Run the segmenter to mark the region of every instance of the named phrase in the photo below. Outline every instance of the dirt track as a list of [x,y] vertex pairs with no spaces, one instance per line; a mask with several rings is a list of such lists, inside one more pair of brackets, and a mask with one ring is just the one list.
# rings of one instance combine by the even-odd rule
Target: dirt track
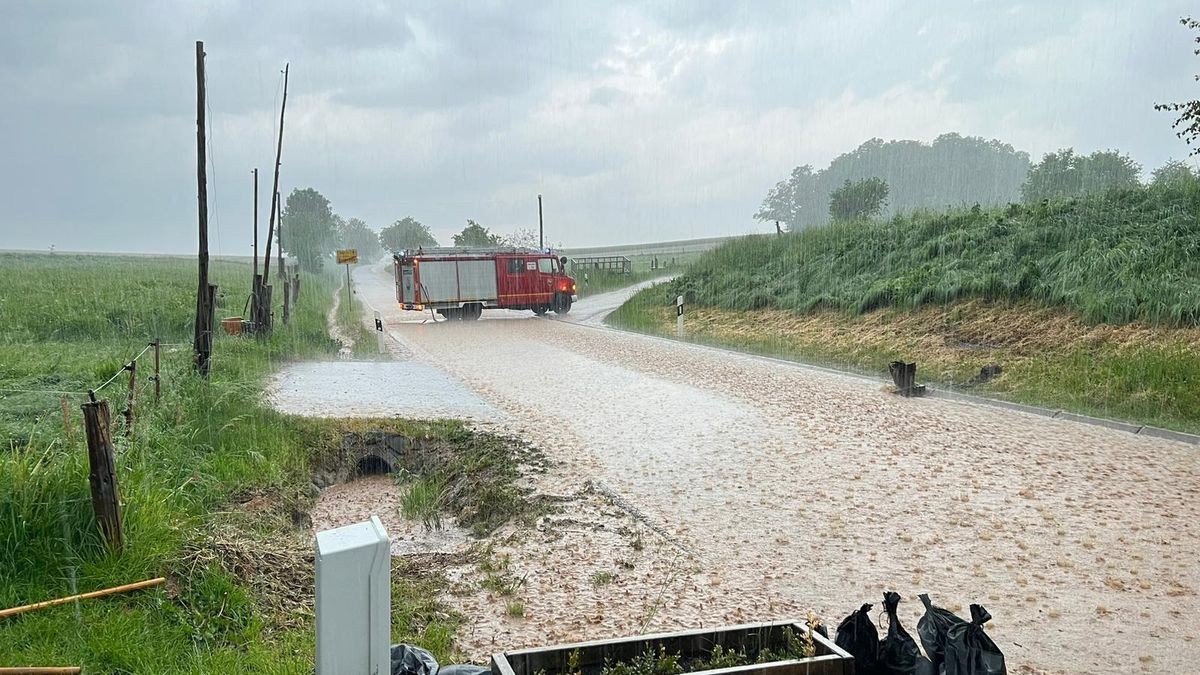
[[[622,300],[619,293],[584,300],[566,320],[503,312],[476,322],[429,323],[429,315],[395,310],[390,280],[380,268],[360,268],[356,280],[361,299],[381,310],[397,353],[438,367],[504,415],[501,427],[539,444],[560,467],[543,478],[542,490],[569,493],[593,479],[638,507],[668,538],[635,553],[601,521],[550,537],[517,537],[506,544],[526,582],[521,594],[531,612],[522,620],[503,616],[504,601],[475,594],[458,603],[474,620],[462,645],[473,658],[500,647],[621,634],[643,627],[664,628],[803,615],[809,608],[833,624],[864,601],[880,604],[884,589],[902,593],[901,618],[914,634],[921,591],[964,616],[969,602],[981,602],[996,619],[987,627],[1008,658],[1010,673],[1035,668],[1073,672],[1190,671],[1200,657],[1193,607],[1198,583],[1200,469],[1192,446],[1013,412],[946,401],[897,399],[869,381],[599,328],[599,317]],[[616,582],[601,587],[587,581],[599,564],[619,569]],[[577,506],[599,518],[612,509],[591,494]]]

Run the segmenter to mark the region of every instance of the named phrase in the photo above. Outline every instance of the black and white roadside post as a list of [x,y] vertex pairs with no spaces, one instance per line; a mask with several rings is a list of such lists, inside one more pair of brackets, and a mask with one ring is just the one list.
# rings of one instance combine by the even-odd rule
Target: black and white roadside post
[[682,338],[684,334],[684,295],[679,295],[676,300],[677,316],[677,337]]
[[385,352],[385,337],[381,313],[377,309],[374,312],[374,322],[378,344],[378,350],[381,354]]

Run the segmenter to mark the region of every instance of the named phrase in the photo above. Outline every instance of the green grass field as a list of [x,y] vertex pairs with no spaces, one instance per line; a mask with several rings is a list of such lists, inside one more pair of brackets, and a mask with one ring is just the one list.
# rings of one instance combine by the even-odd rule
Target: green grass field
[[[683,293],[689,304],[687,339],[884,376],[890,360],[917,360],[922,381],[1028,403],[1200,433],[1200,398],[1193,383],[1200,381],[1200,183],[1131,189],[1077,200],[986,210],[968,209],[822,227],[783,236],[746,237],[703,255],[673,282],[640,292],[607,320],[615,326],[663,335],[674,335],[673,299]],[[999,364],[1005,372],[993,381],[972,385],[971,377],[990,364]]]
[[[190,340],[196,277],[194,261],[144,257],[0,254],[0,609],[164,575],[170,579],[167,587],[47,609],[0,621],[0,665],[83,665],[86,672],[172,673],[179,672],[312,672],[313,657],[311,614],[280,610],[243,575],[229,549],[212,549],[213,533],[276,546],[290,540],[293,550],[311,550],[311,536],[287,521],[285,505],[302,504],[320,431],[338,439],[337,422],[311,422],[279,415],[263,405],[261,394],[267,376],[284,361],[332,357],[338,348],[325,329],[337,275],[307,275],[291,324],[278,326],[270,338],[216,336],[211,381],[204,382],[192,374]],[[161,401],[153,401],[148,358],[139,362],[138,413],[134,432],[126,438],[122,422],[115,422],[118,472],[123,504],[126,548],[118,554],[106,550],[93,522],[80,411],[84,391],[101,383],[154,338],[177,345],[164,350]],[[399,570],[395,575],[393,637],[425,644],[446,658],[457,620],[436,602],[437,580]],[[249,264],[215,261],[212,278],[222,289],[216,317],[242,314],[249,287]],[[124,405],[124,379],[101,391],[117,418]],[[238,504],[264,501],[280,506],[283,517],[244,513]],[[461,425],[410,431],[462,435]],[[339,313],[348,326],[358,325],[356,313]],[[406,431],[405,422],[380,422]],[[292,571],[311,574],[311,564]]]

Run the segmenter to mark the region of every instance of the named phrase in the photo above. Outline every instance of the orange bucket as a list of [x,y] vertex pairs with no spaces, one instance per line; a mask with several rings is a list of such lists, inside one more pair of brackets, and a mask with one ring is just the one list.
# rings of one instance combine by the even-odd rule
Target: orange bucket
[[222,327],[227,334],[233,336],[241,334],[243,325],[243,320],[241,316],[222,319],[221,323]]

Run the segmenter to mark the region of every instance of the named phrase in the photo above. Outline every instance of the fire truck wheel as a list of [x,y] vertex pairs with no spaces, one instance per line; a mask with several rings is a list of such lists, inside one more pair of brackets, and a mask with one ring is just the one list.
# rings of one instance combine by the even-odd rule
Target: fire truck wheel
[[483,308],[481,304],[475,303],[464,306],[462,310],[464,320],[478,320],[481,316]]
[[544,316],[549,310],[549,306],[537,306],[531,310],[538,316]]
[[572,304],[571,296],[563,293],[555,295],[553,310],[558,314],[565,314],[570,311]]

